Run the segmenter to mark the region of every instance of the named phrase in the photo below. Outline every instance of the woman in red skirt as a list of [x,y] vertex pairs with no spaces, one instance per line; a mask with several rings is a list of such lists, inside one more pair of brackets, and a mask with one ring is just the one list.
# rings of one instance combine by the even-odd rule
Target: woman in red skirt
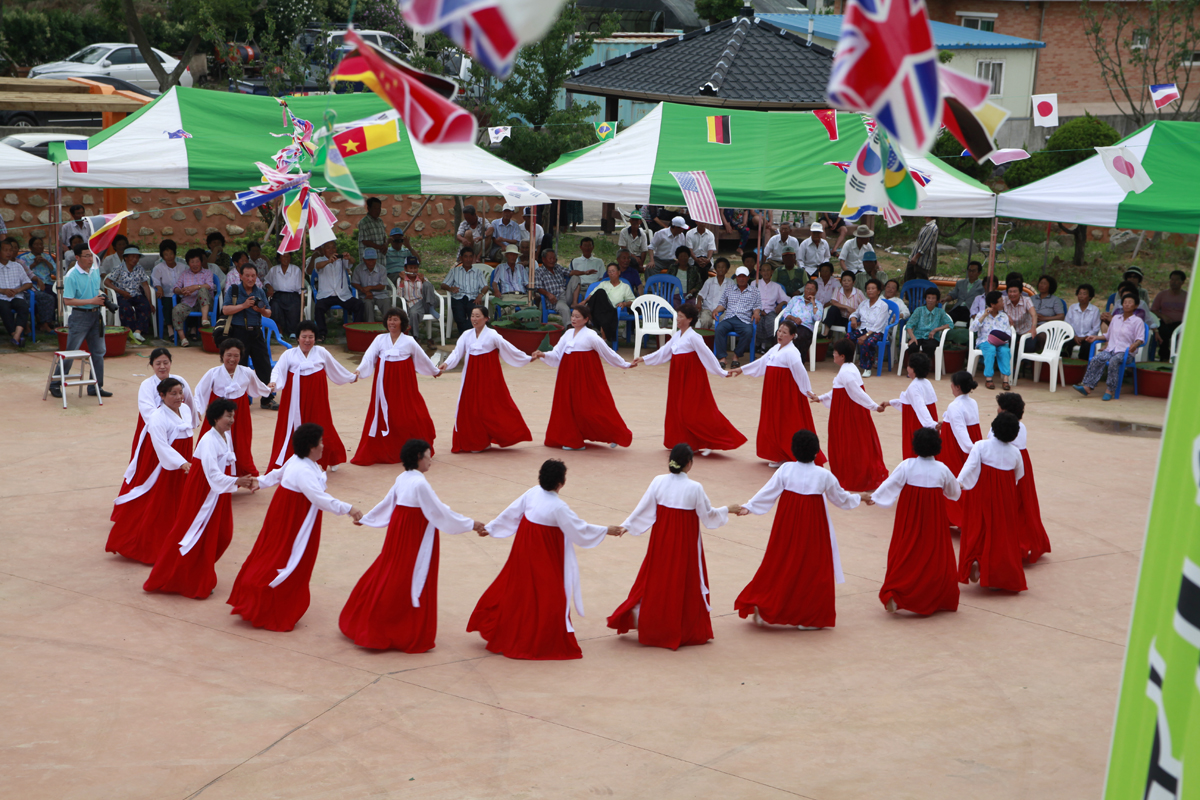
[[[799,429],[816,430],[807,397],[811,394],[811,385],[801,352],[792,344],[797,334],[797,324],[790,319],[780,321],[776,334],[777,344],[761,357],[744,366],[733,369],[732,373],[764,378],[757,441],[757,455],[768,462],[770,467],[775,468],[792,459],[791,443],[794,433]],[[825,454],[818,452],[814,463],[822,467],[826,462]]]
[[953,544],[945,511],[946,501],[956,501],[962,491],[955,475],[935,457],[943,447],[940,435],[932,428],[919,428],[914,432],[911,447],[916,456],[903,461],[870,497],[869,501],[882,506],[897,506],[889,550],[886,576],[878,597],[889,613],[904,609],[920,615],[929,615],[939,610],[956,611],[959,600],[958,578]]
[[1019,420],[1019,432],[1013,443],[1021,453],[1024,474],[1018,485],[1018,492],[1020,500],[1019,515],[1022,522],[1022,532],[1021,549],[1023,561],[1028,564],[1036,563],[1043,554],[1051,552],[1051,547],[1046,530],[1041,517],[1036,485],[1027,446],[1027,429],[1022,420],[1025,407],[1023,399],[1019,394],[1012,392],[1004,392],[997,396],[998,412],[1009,412]]
[[110,518],[113,523],[106,545],[106,550],[149,565],[154,564],[160,550],[163,537],[170,531],[178,511],[178,498],[191,463],[194,430],[191,409],[184,405],[183,384],[174,377],[159,382],[158,391],[163,403],[150,417],[133,457],[128,466]]
[[958,476],[959,483],[966,492],[963,505],[963,526],[960,540],[958,573],[960,583],[977,582],[986,587],[1017,592],[1027,590],[1023,569],[1021,548],[1023,519],[1019,515],[1020,502],[1018,485],[1024,473],[1020,451],[1012,443],[1018,435],[1020,423],[1011,413],[1003,412],[994,419],[991,426],[993,436],[976,443]]
[[131,461],[138,449],[146,422],[162,404],[162,399],[157,390],[158,385],[168,377],[179,381],[183,389],[183,403],[189,410],[193,417],[193,425],[200,425],[203,418],[203,406],[196,401],[189,383],[181,376],[171,372],[172,358],[170,351],[166,348],[156,348],[150,354],[150,366],[153,373],[140,384],[137,397],[139,413],[136,423],[131,449]]
[[164,542],[143,590],[173,593],[196,599],[204,599],[211,594],[217,582],[215,563],[223,554],[232,539],[233,525],[230,497],[239,487],[254,489],[258,486],[253,476],[235,477],[233,473],[236,457],[230,439],[238,408],[234,400],[218,397],[206,407],[207,432],[200,438],[176,510],[175,522]]
[[902,460],[915,457],[912,447],[913,435],[922,428],[936,429],[938,424],[937,395],[927,376],[932,366],[931,358],[923,353],[919,352],[910,357],[907,372],[911,380],[910,385],[901,393],[900,398],[889,401],[890,406],[902,410]]
[[294,451],[291,440],[300,425],[312,422],[323,429],[323,451],[318,461],[321,467],[333,470],[346,461],[346,450],[334,426],[329,405],[328,380],[338,385],[353,383],[358,378],[338,362],[328,350],[316,344],[317,325],[309,319],[298,325],[298,345],[285,351],[276,362],[269,387],[273,391],[282,386],[279,409],[270,462],[270,469],[282,467]]
[[834,586],[844,580],[835,534],[827,509],[827,501],[844,510],[857,508],[862,498],[860,494],[844,490],[834,475],[813,463],[821,444],[813,431],[801,430],[794,433],[792,447],[795,461],[784,463],[765,486],[742,508],[741,514],[766,514],[779,500],[779,505],[762,562],[754,577],[739,595],[734,605],[742,619],[752,615],[756,624],[796,627],[805,630],[834,627],[836,620]]
[[355,373],[358,378],[369,378],[374,374],[370,402],[358,447],[351,462],[362,467],[378,463],[398,464],[402,446],[411,439],[419,439],[429,442],[431,451],[436,432],[424,400],[418,388],[416,373],[437,378],[441,373],[412,336],[406,333],[409,325],[407,314],[402,308],[389,308],[384,319],[388,331],[377,336],[368,347]]
[[456,534],[472,530],[486,534],[484,525],[454,512],[439,499],[424,475],[432,466],[432,448],[426,440],[410,439],[400,449],[400,459],[405,471],[398,476],[387,496],[355,524],[388,529],[381,553],[357,583],[340,615],[339,626],[343,633],[361,647],[380,650],[395,649],[410,653],[422,653],[434,648],[437,629],[437,588],[439,557],[439,533]]
[[245,346],[240,340],[234,337],[222,339],[220,350],[221,365],[211,369],[203,375],[196,387],[196,396],[200,408],[206,409],[206,418],[200,432],[202,438],[211,428],[207,416],[207,410],[214,399],[222,398],[234,401],[236,408],[236,421],[228,433],[236,459],[236,476],[259,476],[251,451],[253,440],[252,424],[250,411],[252,398],[268,397],[271,393],[270,388],[259,380],[252,368],[238,365]]
[[[945,411],[940,431],[942,446],[938,458],[953,474],[958,475],[975,443],[982,438],[979,421],[978,404],[969,395],[978,385],[971,374],[960,370],[951,377],[951,387],[954,398]],[[964,491],[958,500],[945,502],[947,517],[952,528],[962,529],[962,510],[966,492]]]
[[873,410],[882,413],[887,407],[877,403],[866,393],[860,373],[853,364],[855,346],[853,341],[847,338],[833,344],[833,361],[839,370],[833,381],[831,391],[818,397],[810,393],[810,399],[818,401],[830,409],[828,428],[828,467],[840,484],[851,492],[873,491],[888,476],[875,426],[869,412]]
[[669,473],[655,477],[637,506],[622,526],[636,535],[652,529],[649,547],[629,596],[607,620],[607,625],[622,634],[636,628],[640,644],[677,650],[680,646],[704,644],[714,637],[710,617],[711,603],[700,526],[712,530],[726,525],[730,514],[741,510],[738,505],[714,508],[701,485],[687,476],[693,465],[693,452],[687,444],[679,443],[672,449],[669,459]]
[[452,353],[438,368],[443,372],[462,363],[463,369],[455,414],[455,424],[452,440],[452,453],[479,452],[489,449],[492,444],[505,447],[532,440],[532,436],[508,389],[500,364],[501,358],[512,367],[523,367],[533,360],[504,339],[493,329],[487,327],[487,314],[483,308],[477,306],[472,309],[470,317],[472,328],[460,336]]
[[481,535],[502,538],[516,535],[504,568],[480,598],[470,618],[466,631],[479,631],[489,651],[517,659],[544,660],[566,660],[582,658],[570,616],[571,602],[582,617],[584,613],[575,546],[590,548],[599,545],[606,535],[619,536],[625,532],[622,527],[591,525],[582,521],[557,494],[565,484],[566,466],[560,460],[546,460],[539,471],[539,485],[526,492],[486,526]]
[[583,304],[572,307],[569,328],[550,352],[534,352],[533,358],[558,369],[551,414],[544,445],[569,450],[585,450],[587,441],[608,443],[611,448],[628,447],[632,441],[632,435],[616,408],[604,373],[603,362],[625,370],[633,366],[618,355],[596,332],[586,327],[591,315],[590,309]]
[[269,506],[257,540],[237,576],[227,603],[233,607],[231,613],[239,615],[256,627],[281,632],[292,631],[310,604],[309,584],[319,546],[323,511],[349,516],[356,521],[362,518],[362,512],[326,493],[326,474],[320,467],[323,445],[323,430],[315,423],[303,423],[291,434],[293,453],[281,469],[273,470],[257,479],[260,487],[278,486]]
[[713,396],[706,371],[723,378],[735,374],[721,368],[717,358],[692,327],[700,314],[694,304],[686,303],[678,310],[676,319],[679,330],[670,337],[665,344],[653,353],[635,360],[634,365],[641,363],[654,366],[669,362],[670,368],[664,431],[664,447],[670,449],[680,442],[687,443],[695,451],[706,456],[713,450],[733,450],[745,443],[746,439],[719,410]]

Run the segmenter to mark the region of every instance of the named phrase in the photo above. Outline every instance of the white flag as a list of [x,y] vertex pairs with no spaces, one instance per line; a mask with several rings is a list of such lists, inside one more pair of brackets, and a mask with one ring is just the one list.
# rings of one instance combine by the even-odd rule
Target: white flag
[[508,203],[516,206],[549,204],[552,200],[548,195],[524,182],[515,180],[505,181],[495,181],[487,180],[486,182],[505,198]]
[[1135,155],[1124,146],[1095,147],[1103,160],[1104,165],[1110,174],[1122,189],[1127,192],[1132,191],[1139,194],[1149,188],[1153,183]]
[[1058,105],[1057,94],[1031,95],[1034,125],[1042,127],[1055,127],[1059,126],[1058,115]]
[[511,126],[504,126],[502,127],[495,127],[489,128],[490,139],[491,143],[497,143],[501,141],[505,138],[511,135]]

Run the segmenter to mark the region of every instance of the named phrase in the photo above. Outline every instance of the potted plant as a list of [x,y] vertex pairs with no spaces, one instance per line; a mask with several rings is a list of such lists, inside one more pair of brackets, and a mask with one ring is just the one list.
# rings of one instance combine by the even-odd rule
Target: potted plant
[[524,353],[531,354],[539,349],[545,341],[552,349],[566,330],[563,325],[555,323],[541,323],[540,319],[524,319],[510,318],[488,323],[498,334]]
[[[104,331],[106,352],[104,357],[109,358],[125,354],[130,328],[124,327],[107,326]],[[57,335],[59,349],[64,351],[67,347],[68,327],[57,327],[55,331]],[[85,340],[79,347],[86,351],[90,351]]]
[[825,338],[818,338],[816,348],[816,361],[824,361],[826,360],[830,343],[829,339]]
[[199,329],[202,351],[209,353],[218,353],[219,351],[213,333],[214,328],[210,325],[201,327]]
[[1151,362],[1144,362],[1136,365],[1138,386],[1138,394],[1155,397],[1168,398],[1173,372],[1174,364]]
[[967,350],[965,346],[954,342],[947,342],[943,351],[943,371],[945,374],[952,375],[957,372],[965,369]]
[[343,326],[346,339],[346,348],[348,352],[363,353],[368,349],[371,343],[380,333],[384,333],[387,329],[384,323],[351,322]]

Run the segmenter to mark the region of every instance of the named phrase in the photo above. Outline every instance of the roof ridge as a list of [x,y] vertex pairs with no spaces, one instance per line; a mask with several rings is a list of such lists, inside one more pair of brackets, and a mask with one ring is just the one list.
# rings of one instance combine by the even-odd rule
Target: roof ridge
[[699,92],[706,95],[716,95],[724,81],[729,69],[741,48],[751,25],[751,17],[741,17],[737,21],[728,41],[725,49],[719,58],[709,79],[700,87]]

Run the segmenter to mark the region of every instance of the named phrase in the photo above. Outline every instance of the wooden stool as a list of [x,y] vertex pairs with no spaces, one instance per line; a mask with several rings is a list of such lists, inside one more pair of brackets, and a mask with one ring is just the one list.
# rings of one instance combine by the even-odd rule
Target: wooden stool
[[[49,395],[51,385],[56,381],[56,372],[62,398],[63,408],[67,408],[66,391],[68,387],[79,386],[79,399],[83,398],[83,386],[97,386],[96,397],[102,407],[103,401],[94,374],[94,369],[90,352],[82,350],[71,350],[69,351],[55,351],[53,364],[46,383],[43,398],[44,402]],[[77,379],[69,379],[65,369],[65,360],[78,360],[79,366],[79,374]],[[85,362],[87,366],[87,378],[85,378],[84,367]]]

